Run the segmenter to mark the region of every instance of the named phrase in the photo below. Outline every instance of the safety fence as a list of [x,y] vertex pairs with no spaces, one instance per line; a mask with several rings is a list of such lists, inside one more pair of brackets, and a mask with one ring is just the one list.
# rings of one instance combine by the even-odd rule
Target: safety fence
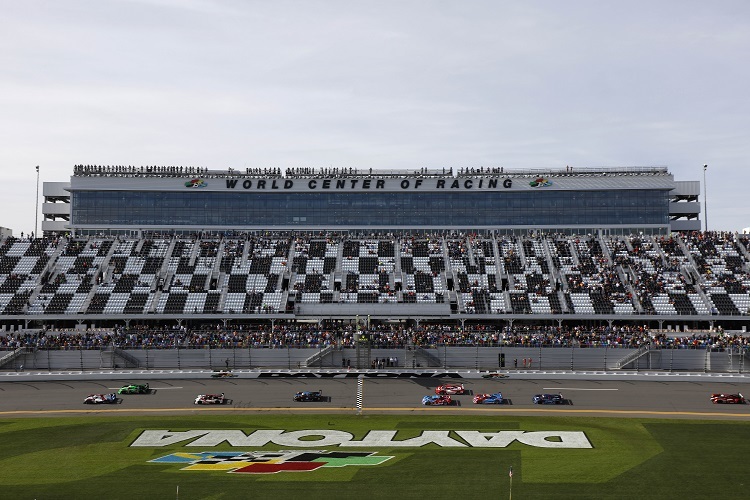
[[603,371],[632,370],[694,371],[720,373],[744,373],[749,352],[746,347],[708,348],[655,348],[647,345],[639,348],[577,345],[568,347],[480,346],[456,346],[444,344],[427,346],[385,347],[379,348],[367,345],[348,347],[321,346],[317,348],[272,347],[210,348],[127,349],[114,346],[90,348],[25,348],[12,351],[0,351],[1,371],[45,370],[52,371],[77,370],[83,371],[129,369],[168,369],[172,370],[205,369],[210,370],[265,369],[337,368],[356,369],[465,369],[482,371],[495,370],[505,371],[538,370]]

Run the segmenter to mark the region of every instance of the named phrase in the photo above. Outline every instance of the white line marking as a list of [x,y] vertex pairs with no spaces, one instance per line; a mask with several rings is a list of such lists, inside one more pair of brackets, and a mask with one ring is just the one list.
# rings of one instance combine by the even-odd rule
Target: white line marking
[[570,388],[560,387],[556,387],[554,388],[542,388],[545,390],[564,390],[568,391],[572,390],[587,391],[616,391],[620,389],[614,388]]

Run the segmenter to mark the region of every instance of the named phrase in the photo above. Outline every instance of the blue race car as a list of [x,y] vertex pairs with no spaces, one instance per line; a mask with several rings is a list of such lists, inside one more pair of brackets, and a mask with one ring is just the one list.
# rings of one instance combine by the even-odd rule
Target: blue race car
[[534,404],[564,404],[565,400],[560,392],[557,394],[538,394],[534,396],[532,400]]
[[422,405],[441,406],[445,406],[452,405],[456,402],[448,395],[429,395],[422,398]]
[[504,404],[505,400],[500,392],[496,393],[490,394],[485,393],[474,396],[473,401],[476,404]]

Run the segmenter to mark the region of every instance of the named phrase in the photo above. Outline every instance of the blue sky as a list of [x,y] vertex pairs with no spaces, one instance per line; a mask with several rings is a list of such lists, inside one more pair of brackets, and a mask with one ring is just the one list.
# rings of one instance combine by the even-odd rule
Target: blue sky
[[703,164],[707,164],[709,230],[739,230],[750,225],[749,185],[750,127],[750,1],[641,1],[418,1],[64,0],[0,0],[0,164],[6,185],[0,201],[0,225],[24,232],[33,231],[37,164],[43,181],[67,181],[75,164],[130,165],[191,165],[216,169],[275,166],[395,168],[503,166],[507,169],[667,165],[678,180],[703,180]]

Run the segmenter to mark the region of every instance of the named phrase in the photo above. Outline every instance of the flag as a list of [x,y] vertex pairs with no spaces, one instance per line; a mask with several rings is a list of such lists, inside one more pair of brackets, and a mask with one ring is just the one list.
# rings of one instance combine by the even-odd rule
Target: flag
[[512,478],[513,476],[513,472],[512,465],[509,470],[509,477]]

